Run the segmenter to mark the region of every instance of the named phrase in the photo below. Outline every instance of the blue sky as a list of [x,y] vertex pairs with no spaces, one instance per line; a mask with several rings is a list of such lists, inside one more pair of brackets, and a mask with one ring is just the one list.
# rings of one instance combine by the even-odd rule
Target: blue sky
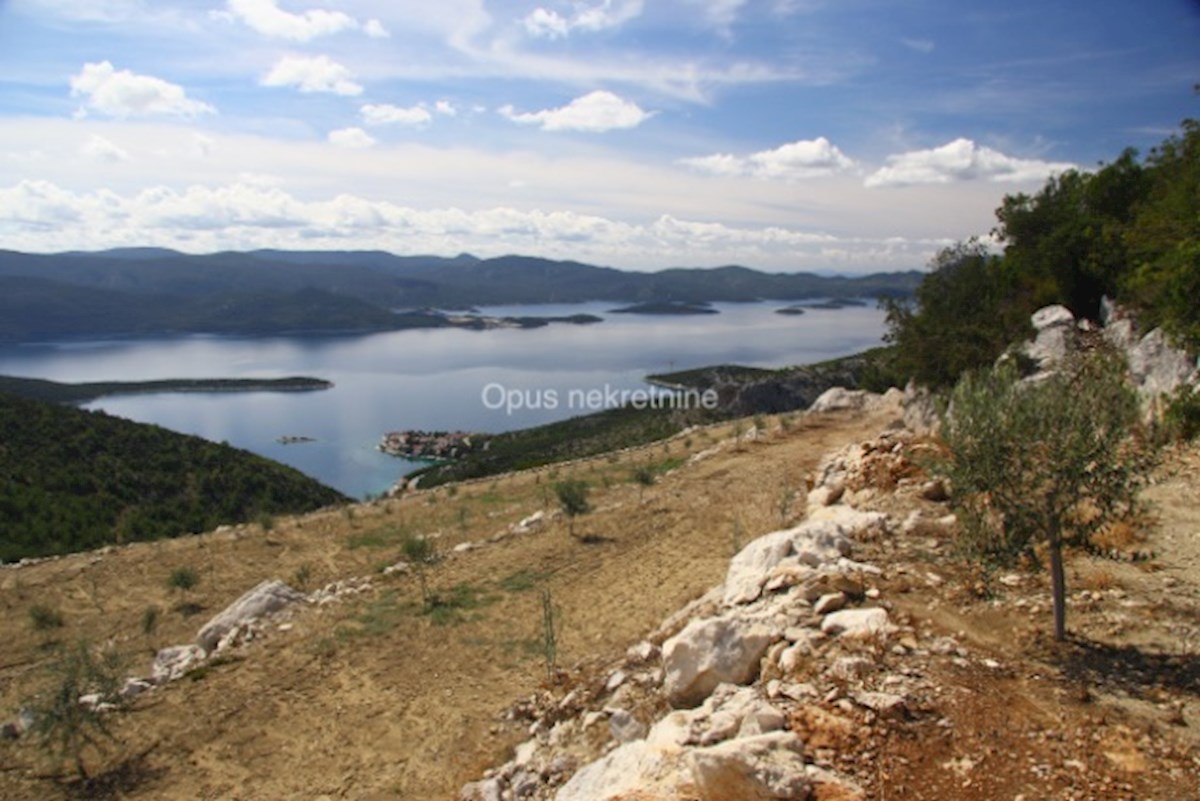
[[853,273],[921,267],[940,247],[990,230],[1004,194],[1035,190],[1054,172],[1113,159],[1128,145],[1145,151],[1200,111],[1200,4],[1192,0],[976,3],[944,0],[505,0],[0,0],[0,247],[41,252],[153,244],[193,252],[251,248],[382,249],[404,254],[529,254],[637,269],[738,263],[763,269]]

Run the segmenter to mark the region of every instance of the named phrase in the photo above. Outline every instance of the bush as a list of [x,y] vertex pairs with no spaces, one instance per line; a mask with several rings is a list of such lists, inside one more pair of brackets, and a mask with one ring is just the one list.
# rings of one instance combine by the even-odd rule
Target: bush
[[1170,400],[1163,414],[1163,431],[1168,439],[1179,441],[1190,441],[1200,436],[1200,389],[1186,384],[1178,390]]
[[1125,384],[1123,366],[1105,353],[1078,357],[1051,376],[1034,382],[1021,382],[1012,364],[966,375],[954,389],[949,410],[943,419],[942,436],[949,455],[935,468],[950,480],[962,528],[962,546],[969,555],[993,563],[1012,563],[1022,555],[1034,557],[1036,545],[1048,545],[1053,585],[1056,640],[1065,639],[1065,579],[1061,557],[1064,545],[1085,544],[1104,525],[1131,513],[1150,461],[1132,436],[1139,411],[1136,396]]
[[894,346],[874,369],[880,378],[885,377],[898,386],[910,379],[934,389],[951,387],[964,372],[990,365],[1014,341],[1030,334],[1029,315],[1038,307],[1027,284],[1001,260],[976,243],[964,243],[940,252],[912,300],[890,299],[883,301],[888,329],[885,339]]
[[168,588],[185,593],[197,586],[199,582],[199,574],[194,568],[187,566],[181,566],[172,570],[168,577],[166,584]]
[[560,506],[569,519],[570,533],[574,537],[574,520],[577,516],[585,514],[592,509],[588,500],[589,487],[587,483],[581,480],[573,479],[556,483],[554,487]]
[[74,647],[64,650],[50,667],[51,677],[45,690],[31,705],[34,721],[31,731],[48,755],[59,763],[69,763],[75,768],[80,780],[85,782],[90,778],[84,755],[89,749],[98,752],[103,750],[104,740],[114,740],[101,711],[93,704],[81,702],[89,694],[96,693],[107,703],[117,703],[122,674],[120,663],[112,651],[104,651],[97,655],[85,641],[80,641]]
[[52,629],[62,628],[64,624],[64,618],[60,610],[43,604],[37,604],[29,608],[28,613],[32,627],[37,631],[48,631]]

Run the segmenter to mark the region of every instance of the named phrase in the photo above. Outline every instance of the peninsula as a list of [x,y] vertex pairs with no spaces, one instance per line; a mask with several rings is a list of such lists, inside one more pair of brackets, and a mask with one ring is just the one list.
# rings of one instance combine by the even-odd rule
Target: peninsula
[[264,378],[202,378],[66,383],[40,379],[0,376],[0,392],[37,400],[74,404],[90,402],[99,398],[119,395],[188,392],[300,392],[324,390],[332,387],[333,383],[324,379],[308,377]]

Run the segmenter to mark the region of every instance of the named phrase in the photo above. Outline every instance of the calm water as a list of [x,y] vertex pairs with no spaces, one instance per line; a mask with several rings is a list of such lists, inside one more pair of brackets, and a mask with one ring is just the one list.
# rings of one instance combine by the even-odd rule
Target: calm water
[[[595,410],[567,402],[573,390],[643,389],[645,374],[723,363],[771,367],[811,363],[878,345],[883,332],[883,313],[873,307],[812,311],[797,317],[773,314],[782,304],[718,304],[720,315],[657,317],[605,314],[618,303],[592,303],[554,306],[495,307],[482,310],[493,315],[593,313],[606,320],[591,326],[554,325],[534,330],[456,331],[406,331],[355,337],[243,339],[194,336],[157,339],[39,344],[0,348],[0,374],[73,381],[128,380],[198,377],[270,377],[309,375],[334,381],[334,389],[307,393],[167,394],[104,398],[86,407],[238,446],[291,465],[354,497],[381,492],[418,465],[378,453],[376,446],[384,432],[401,429],[503,431],[548,422]],[[317,441],[283,446],[275,440],[282,435],[307,435]],[[522,405],[542,408],[509,409],[508,397]]]

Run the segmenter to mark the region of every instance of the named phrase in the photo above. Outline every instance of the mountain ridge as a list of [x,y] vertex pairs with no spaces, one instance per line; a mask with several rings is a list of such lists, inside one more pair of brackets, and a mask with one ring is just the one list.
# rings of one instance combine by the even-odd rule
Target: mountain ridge
[[398,256],[380,251],[228,251],[197,256],[156,248],[124,248],[86,253],[32,254],[0,249],[0,340],[15,341],[96,335],[204,333],[271,334],[376,331],[407,327],[395,312],[429,307],[450,309],[493,305],[567,303],[592,301],[701,303],[705,302],[792,301],[817,297],[901,297],[911,295],[923,274],[918,270],[857,276],[823,276],[812,273],[766,273],[736,265],[714,268],[673,268],[655,273],[632,272],[583,263],[514,255],[480,259],[465,253],[454,257]]

